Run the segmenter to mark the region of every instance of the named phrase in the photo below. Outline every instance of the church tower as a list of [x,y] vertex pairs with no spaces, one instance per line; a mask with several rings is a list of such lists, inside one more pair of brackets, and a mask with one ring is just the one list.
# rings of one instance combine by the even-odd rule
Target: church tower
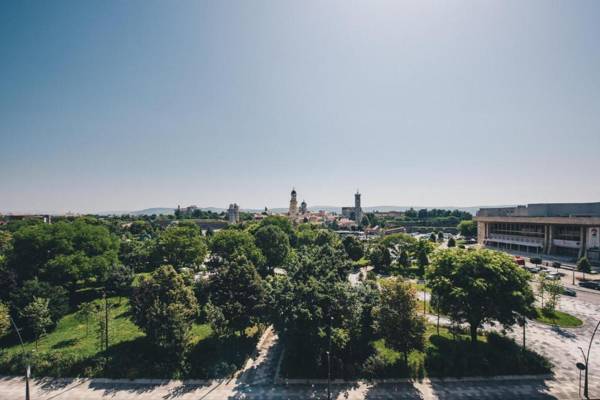
[[355,222],[359,225],[361,224],[363,216],[363,214],[361,206],[361,195],[358,189],[355,195],[355,203],[354,208]]
[[307,203],[303,200],[300,206],[300,213],[302,214],[306,214],[307,212]]
[[296,219],[298,212],[297,195],[295,189],[293,189],[291,193],[291,198],[289,208],[289,217],[292,219]]

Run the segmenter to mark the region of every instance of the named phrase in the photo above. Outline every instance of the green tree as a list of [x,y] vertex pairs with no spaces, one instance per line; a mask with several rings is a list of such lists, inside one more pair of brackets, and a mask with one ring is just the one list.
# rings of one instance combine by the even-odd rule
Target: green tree
[[356,261],[363,257],[364,253],[363,246],[360,240],[353,236],[346,236],[342,241],[345,250],[351,260]]
[[110,269],[117,260],[118,252],[118,238],[96,220],[89,218],[78,218],[71,222],[62,221],[51,224],[23,225],[14,234],[12,255],[10,259],[10,266],[17,274],[18,280],[22,282],[38,276],[56,285],[70,285],[82,279],[84,285],[92,281],[101,281],[105,274],[105,269]]
[[351,359],[358,347],[352,346],[353,340],[361,339],[361,327],[367,320],[364,310],[365,304],[361,302],[362,295],[357,288],[353,288],[346,279],[350,266],[343,249],[337,249],[327,244],[322,246],[304,246],[298,251],[297,266],[289,269],[288,274],[269,277],[268,293],[270,318],[281,338],[290,344],[286,349],[301,368],[313,368],[319,361],[324,362],[325,352],[328,348],[328,336],[331,336],[332,365],[338,365],[340,360]]
[[546,288],[545,288],[547,295],[547,299],[545,303],[545,307],[544,309],[546,312],[553,313],[555,312],[558,301],[562,292],[563,288],[560,282],[555,280],[548,280],[546,283]]
[[48,307],[49,303],[49,299],[35,297],[32,302],[25,307],[21,312],[22,317],[26,320],[35,337],[35,346],[37,351],[38,345],[38,341],[39,339],[53,323],[50,312]]
[[258,269],[262,269],[265,262],[265,258],[256,244],[253,236],[249,232],[235,229],[224,229],[215,233],[210,242],[210,248],[213,256],[222,259],[212,263],[217,267],[221,265],[223,261],[233,260],[239,256],[244,256]]
[[281,216],[269,216],[260,221],[260,227],[264,227],[269,225],[273,225],[277,226],[284,232],[288,235],[290,244],[295,247],[297,243],[296,233],[290,221],[287,217]]
[[589,261],[587,257],[583,257],[578,260],[577,265],[577,269],[578,271],[583,273],[583,280],[585,280],[585,273],[590,273],[591,271],[591,266]]
[[79,311],[75,315],[76,320],[86,324],[86,338],[89,334],[90,321],[99,311],[98,305],[92,302],[84,302],[79,307]]
[[477,236],[477,225],[476,221],[470,220],[462,220],[457,226],[457,228],[461,235],[469,238]]
[[439,231],[437,235],[437,240],[441,242],[442,241],[444,240],[444,235],[442,231]]
[[195,269],[203,263],[207,254],[208,248],[202,235],[197,225],[183,224],[168,227],[168,228],[160,234],[156,243],[154,251],[155,259],[158,264],[168,264],[173,266],[178,269],[185,267]]
[[548,281],[546,278],[546,272],[542,272],[536,276],[534,280],[536,284],[536,288],[538,296],[540,297],[540,301],[542,308],[545,308],[545,298]]
[[375,330],[379,335],[385,339],[387,345],[396,350],[403,353],[405,362],[408,365],[408,354],[412,349],[422,350],[424,345],[425,321],[417,312],[417,302],[416,291],[410,284],[394,278],[389,278],[381,281],[381,298],[380,302],[373,310],[375,326]]
[[152,240],[140,240],[133,238],[129,238],[121,241],[119,251],[119,259],[122,264],[132,268],[137,271],[143,271],[147,270],[151,259],[154,241]]
[[457,248],[442,250],[436,253],[432,264],[427,270],[427,284],[431,289],[433,295],[444,300],[439,302],[440,311],[448,316],[454,321],[460,323],[465,322],[469,324],[471,340],[474,346],[477,340],[477,331],[485,322],[496,321],[507,327],[514,324],[518,315],[530,315],[534,300],[534,296],[529,284],[529,274],[524,270],[518,267],[510,256],[499,252],[481,249],[470,251]]
[[450,237],[447,244],[447,247],[454,247],[456,246],[456,242],[454,238],[452,237]]
[[0,230],[0,255],[6,255],[12,250],[13,244],[12,234],[8,231],[6,231]]
[[121,265],[114,268],[111,272],[106,281],[106,285],[105,287],[108,293],[121,297],[128,296],[130,291],[134,276],[133,270],[131,268]]
[[11,324],[10,319],[9,310],[8,308],[4,303],[0,302],[0,338],[7,334],[10,329]]
[[[69,302],[66,290],[59,286],[55,286],[43,281],[36,279],[25,281],[15,292],[11,293],[10,297],[12,308],[16,310],[22,310],[37,297],[44,298],[49,300],[48,306],[51,316],[51,321],[58,321],[62,316],[66,315],[69,309]],[[20,320],[19,322],[24,322]]]
[[[210,301],[212,305],[220,309],[228,333],[237,332],[243,335],[246,328],[262,320],[265,307],[265,290],[263,282],[255,267],[244,256],[226,263],[217,270],[210,285]],[[218,330],[222,330],[220,315],[214,314],[218,316],[218,321],[211,321]]]
[[268,268],[265,272],[270,273],[276,267],[280,267],[284,262],[290,251],[289,237],[278,225],[267,225],[260,228],[254,233],[255,239],[255,243],[265,257]]
[[399,263],[402,267],[407,268],[410,266],[410,260],[408,254],[409,253],[405,250],[401,250],[398,260],[398,265]]
[[138,221],[133,221],[129,226],[129,230],[133,235],[142,236],[140,235],[152,236],[154,232],[154,230],[151,224],[147,221],[141,220],[136,220]]
[[422,277],[423,276],[425,272],[425,268],[429,265],[429,260],[427,251],[424,247],[419,249],[417,256],[417,260],[419,268],[419,273]]
[[159,268],[148,277],[142,279],[139,285],[134,288],[131,299],[133,320],[147,336],[150,341],[167,354],[180,359],[189,346],[190,332],[194,318],[198,315],[199,309],[198,304],[191,287],[187,286],[182,276],[178,274],[172,266],[166,265]]
[[377,244],[372,246],[369,252],[369,259],[374,268],[374,270],[380,273],[388,271],[391,264],[391,256],[389,251],[387,247],[381,244]]

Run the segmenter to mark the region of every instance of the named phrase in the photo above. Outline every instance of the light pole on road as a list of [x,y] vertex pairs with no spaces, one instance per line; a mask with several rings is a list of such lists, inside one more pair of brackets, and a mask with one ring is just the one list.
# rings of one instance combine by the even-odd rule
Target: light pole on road
[[331,355],[331,338],[332,324],[333,318],[331,315],[329,318],[328,340],[328,351],[326,352],[327,356],[328,370],[328,377],[327,398],[329,400],[331,400],[331,368],[330,364],[331,360],[330,361]]
[[585,364],[581,366],[581,363],[576,363],[577,367],[580,371],[585,370],[584,381],[584,398],[589,399],[588,383],[589,363],[590,352],[594,337],[600,325],[600,320],[594,330],[590,339],[589,346],[588,345],[587,356],[581,347],[579,347],[582,353],[584,360]]
[[[29,358],[27,355],[27,363],[25,377],[26,386],[25,389],[25,400],[30,400],[30,390],[29,386],[30,368]],[[14,328],[16,333],[17,333],[21,346],[24,355],[26,354],[24,345],[20,332],[19,328],[17,327],[15,322],[11,315],[10,319]]]

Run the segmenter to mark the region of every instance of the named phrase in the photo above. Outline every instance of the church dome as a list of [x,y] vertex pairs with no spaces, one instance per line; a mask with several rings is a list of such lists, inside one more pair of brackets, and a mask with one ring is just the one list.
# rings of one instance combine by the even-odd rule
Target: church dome
[[294,188],[291,193],[292,196],[296,196],[296,192]]

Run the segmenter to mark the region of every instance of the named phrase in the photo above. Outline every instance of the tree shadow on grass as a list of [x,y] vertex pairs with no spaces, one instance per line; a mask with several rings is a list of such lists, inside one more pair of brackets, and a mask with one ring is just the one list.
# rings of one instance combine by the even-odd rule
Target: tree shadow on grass
[[68,339],[60,341],[51,346],[52,349],[59,349],[75,345],[78,341],[78,339],[76,338],[71,338],[73,339]]
[[425,363],[425,368],[428,376],[441,377],[487,376],[500,375],[539,374],[546,374],[551,372],[551,363],[541,355],[529,350],[524,350],[511,339],[494,333],[488,333],[487,342],[478,341],[475,348],[469,340],[465,340],[460,337],[455,340],[444,336],[432,335],[430,339],[430,345],[426,348]]
[[236,371],[242,367],[244,363],[255,350],[260,335],[250,336],[245,336],[232,335],[232,336],[221,338],[215,336],[211,336],[200,341],[191,351],[188,356],[189,364],[190,368],[188,373],[189,377],[214,379],[231,377]]

